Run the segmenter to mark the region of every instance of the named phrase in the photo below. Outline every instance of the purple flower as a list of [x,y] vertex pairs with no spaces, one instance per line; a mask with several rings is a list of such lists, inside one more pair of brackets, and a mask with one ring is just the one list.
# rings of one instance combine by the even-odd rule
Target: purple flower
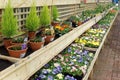
[[53,76],[50,76],[49,74],[48,79],[49,80],[54,80]]
[[65,80],[69,80],[71,78],[68,74],[65,78]]
[[45,69],[43,69],[42,72],[44,74],[48,74],[48,71]]
[[71,47],[69,47],[68,50],[68,52],[71,52]]
[[34,80],[43,80],[39,77]]
[[70,65],[74,65],[74,62],[70,62]]
[[83,58],[82,57],[77,61],[79,62],[83,62]]
[[62,67],[61,66],[57,66],[59,67],[54,68],[52,72],[52,74],[55,74],[53,75],[60,73],[62,71]]
[[27,45],[26,43],[23,43],[21,47],[23,51],[23,49],[26,49]]
[[65,80],[78,80],[76,79],[72,76],[72,77],[68,75],[65,77]]
[[82,53],[79,51],[76,53],[80,55]]
[[63,67],[60,66],[56,67],[56,68],[59,74],[62,70],[62,68]]
[[89,52],[85,50],[83,53],[84,56],[85,54],[85,57],[88,53]]
[[39,76],[41,79],[45,79],[47,77],[45,75],[41,74]]
[[47,68],[51,65],[48,64],[45,64],[44,67]]
[[80,50],[75,50],[74,53],[78,53],[79,51]]

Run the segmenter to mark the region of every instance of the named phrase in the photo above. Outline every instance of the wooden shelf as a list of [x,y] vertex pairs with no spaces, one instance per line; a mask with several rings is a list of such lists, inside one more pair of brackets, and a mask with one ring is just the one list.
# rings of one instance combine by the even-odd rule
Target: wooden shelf
[[[95,24],[101,19],[105,16],[102,15],[106,15],[102,13],[101,15],[100,13],[100,15],[93,18],[88,21],[80,26],[74,29],[68,33],[59,38],[54,41],[50,43],[46,46],[34,52],[30,55],[23,59],[17,62],[8,68],[1,72],[0,73],[0,80],[29,80],[27,79],[31,76],[43,66],[47,63],[53,58],[57,55],[69,45],[77,38],[91,27]],[[83,79],[85,80],[86,80],[86,79],[89,74]]]
[[[92,60],[91,64],[88,69],[87,73],[83,79],[81,80],[88,80],[88,78],[90,74],[93,69],[95,63],[102,48],[102,46],[103,46],[107,36],[112,26],[112,25],[116,18],[118,14],[118,12],[117,12],[115,17],[111,23],[109,28],[104,37],[100,45],[95,54],[93,61]],[[91,78],[91,80],[92,80],[92,79]]]

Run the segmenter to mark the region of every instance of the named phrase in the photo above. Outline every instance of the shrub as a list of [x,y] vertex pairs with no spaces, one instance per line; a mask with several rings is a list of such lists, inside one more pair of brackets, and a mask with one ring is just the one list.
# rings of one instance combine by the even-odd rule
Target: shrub
[[46,26],[50,25],[51,21],[50,11],[49,10],[48,6],[45,5],[45,7],[44,5],[41,11],[40,18],[40,22],[41,26],[47,27]]
[[11,4],[10,0],[9,0],[6,6],[5,5],[5,9],[2,16],[2,22],[1,27],[2,25],[2,30],[1,30],[3,35],[7,38],[10,38],[16,34],[18,29],[17,20],[14,16],[13,7],[12,9]]
[[33,3],[31,8],[30,11],[30,12],[26,19],[26,28],[30,31],[36,31],[38,29],[39,25],[39,18],[36,13],[36,7],[34,3]]
[[56,21],[58,17],[59,16],[57,7],[56,6],[52,6],[52,15],[53,21]]

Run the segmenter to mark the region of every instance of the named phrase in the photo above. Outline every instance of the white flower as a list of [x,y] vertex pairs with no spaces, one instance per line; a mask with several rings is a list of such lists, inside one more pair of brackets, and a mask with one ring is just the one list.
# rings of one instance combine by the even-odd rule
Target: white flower
[[56,67],[60,66],[60,64],[58,63],[54,63],[55,68]]
[[82,69],[83,74],[85,74],[87,69],[87,65],[83,65],[85,66],[81,66],[80,69],[81,71]]
[[89,56],[92,57],[93,57],[93,53],[89,53]]
[[50,73],[52,71],[49,69],[46,70]]
[[74,59],[72,60],[75,62],[78,60]]

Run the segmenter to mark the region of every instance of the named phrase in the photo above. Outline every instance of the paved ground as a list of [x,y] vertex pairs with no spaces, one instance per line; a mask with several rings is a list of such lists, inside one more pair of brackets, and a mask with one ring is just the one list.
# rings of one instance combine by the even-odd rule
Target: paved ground
[[95,65],[94,69],[93,80],[120,80],[120,13],[119,13],[116,19],[110,32],[107,38],[104,46],[102,50],[99,55],[99,57]]

